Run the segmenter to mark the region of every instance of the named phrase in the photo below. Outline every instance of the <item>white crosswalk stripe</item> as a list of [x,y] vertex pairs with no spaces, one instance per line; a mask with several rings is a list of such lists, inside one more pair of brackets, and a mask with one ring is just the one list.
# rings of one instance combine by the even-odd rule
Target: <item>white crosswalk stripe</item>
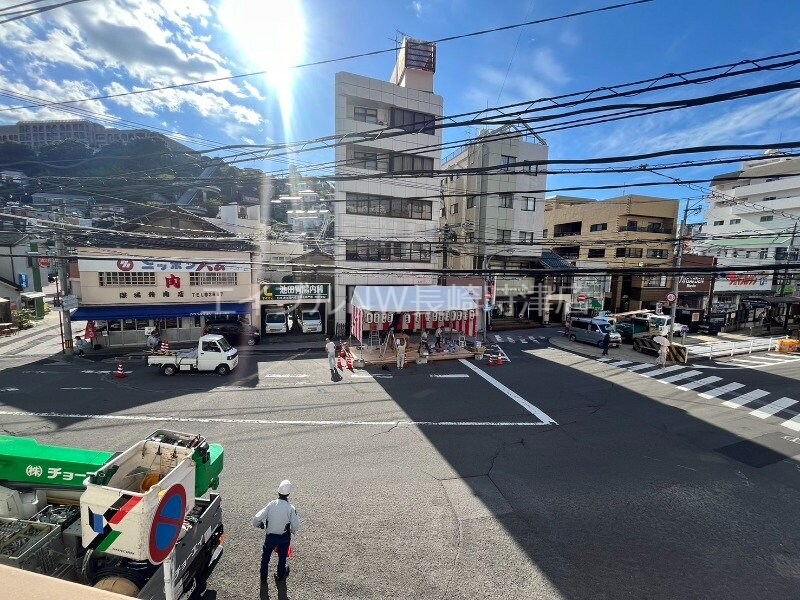
[[732,399],[722,402],[722,405],[733,408],[737,408],[768,395],[770,393],[761,389],[757,389]]
[[608,362],[612,360],[614,360],[609,357],[601,357],[596,359],[600,362]]
[[607,363],[611,366],[620,367],[632,364],[631,361],[620,360],[616,361]]
[[703,379],[687,383],[676,387],[681,390],[687,391],[701,387],[705,385],[710,385],[719,381],[721,381],[721,377],[715,376],[711,376]]
[[794,431],[800,431],[800,415],[798,415],[782,423],[783,426],[788,428]]
[[784,397],[748,413],[759,418],[765,419],[797,403],[797,401],[787,397]]
[[636,373],[639,375],[647,377],[653,377],[660,374],[663,374],[678,370],[684,369],[685,367],[681,365],[672,365],[672,366],[664,368],[659,367],[649,371]]
[[641,363],[643,364],[636,365],[627,369],[630,371],[637,371],[645,369],[651,369],[654,365],[651,363]]
[[670,383],[698,375],[702,374],[702,372],[697,370],[689,370],[672,376],[661,379],[658,379],[659,382],[667,384]]
[[744,384],[736,382],[732,382],[717,388],[713,388],[703,393],[700,393],[699,396],[703,398],[710,399],[718,397],[724,394],[738,389],[744,387]]

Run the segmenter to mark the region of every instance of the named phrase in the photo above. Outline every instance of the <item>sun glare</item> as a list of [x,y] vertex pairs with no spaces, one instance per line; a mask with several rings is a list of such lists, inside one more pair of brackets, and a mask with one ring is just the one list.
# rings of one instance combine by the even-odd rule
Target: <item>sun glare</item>
[[306,35],[306,23],[301,3],[297,0],[224,0],[218,14],[220,22],[233,42],[241,51],[244,59],[253,68],[266,71],[265,78],[267,83],[274,91],[279,100],[285,129],[288,128],[293,106],[293,81],[297,70],[290,67],[301,63],[305,57]]

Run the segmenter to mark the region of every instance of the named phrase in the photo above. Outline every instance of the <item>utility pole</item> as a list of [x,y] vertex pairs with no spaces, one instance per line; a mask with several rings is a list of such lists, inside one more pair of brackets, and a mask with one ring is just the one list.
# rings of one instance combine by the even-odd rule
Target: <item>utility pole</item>
[[[797,231],[797,222],[795,222],[791,239],[786,255],[785,263],[780,292],[780,297],[784,296],[788,274],[789,266],[795,243]],[[788,331],[790,309],[792,305],[788,303],[786,305],[786,311],[784,323],[784,331]]]
[[59,226],[55,232],[56,255],[55,259],[58,270],[58,276],[61,288],[61,306],[63,325],[63,340],[64,354],[70,357],[73,353],[73,340],[70,315],[70,311],[65,309],[63,299],[68,290],[68,280],[65,255],[66,255],[63,233],[63,220],[65,211],[63,202],[59,214]]
[[674,336],[674,329],[676,320],[677,310],[678,292],[680,279],[680,275],[679,271],[682,265],[683,245],[683,233],[686,228],[689,210],[689,200],[687,200],[682,221],[677,232],[676,238],[678,246],[676,251],[675,270],[672,281],[672,294],[675,299],[671,304],[671,321],[669,335],[669,341],[671,346]]

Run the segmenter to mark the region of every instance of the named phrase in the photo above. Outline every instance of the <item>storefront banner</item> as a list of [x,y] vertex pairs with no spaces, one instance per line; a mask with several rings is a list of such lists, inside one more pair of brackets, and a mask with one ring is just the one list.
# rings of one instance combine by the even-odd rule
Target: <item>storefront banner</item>
[[116,272],[120,273],[135,272],[224,272],[241,273],[250,272],[251,268],[250,263],[235,263],[208,261],[177,261],[117,259],[79,259],[78,264],[80,272]]
[[[455,330],[463,332],[467,335],[473,336],[477,333],[478,309],[432,312],[423,312],[403,313],[399,329],[412,331],[433,330],[439,327],[450,327]],[[390,329],[394,320],[395,314],[363,310],[353,307],[353,329],[355,337],[360,323],[362,330],[386,332]],[[359,322],[355,317],[357,310],[359,315]]]
[[714,285],[714,293],[757,292],[770,292],[772,289],[772,275],[765,272],[758,273],[752,272],[750,273],[728,273],[726,278],[717,280]]
[[289,283],[285,284],[271,284],[263,285],[261,289],[261,299],[267,301],[293,301],[316,300],[328,300],[330,295],[330,284],[324,283]]

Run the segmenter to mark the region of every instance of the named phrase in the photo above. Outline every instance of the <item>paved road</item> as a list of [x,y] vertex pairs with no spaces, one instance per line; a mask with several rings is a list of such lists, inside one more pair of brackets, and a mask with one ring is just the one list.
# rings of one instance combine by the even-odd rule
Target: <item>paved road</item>
[[[342,383],[332,384],[324,356],[306,353],[245,356],[239,370],[227,378],[197,374],[168,378],[131,361],[127,379],[114,379],[111,365],[78,359],[71,362],[5,357],[0,366],[0,424],[6,432],[35,436],[42,441],[120,450],[160,426],[200,432],[227,448],[223,483],[227,552],[213,579],[209,598],[254,598],[261,534],[248,526],[252,513],[273,497],[276,484],[286,476],[293,480],[305,530],[297,539],[288,588],[290,598],[713,598],[794,597],[800,572],[800,540],[797,535],[800,438],[782,424],[786,414],[754,416],[755,405],[724,405],[756,389],[766,392],[760,399],[800,398],[791,363],[752,370],[709,363],[704,373],[662,383],[687,371],[656,372],[633,363],[615,366],[550,347],[546,338],[555,331],[534,333],[538,341],[500,343],[510,362],[499,368],[471,361],[344,374]],[[721,378],[691,390],[677,387],[709,377]]]

